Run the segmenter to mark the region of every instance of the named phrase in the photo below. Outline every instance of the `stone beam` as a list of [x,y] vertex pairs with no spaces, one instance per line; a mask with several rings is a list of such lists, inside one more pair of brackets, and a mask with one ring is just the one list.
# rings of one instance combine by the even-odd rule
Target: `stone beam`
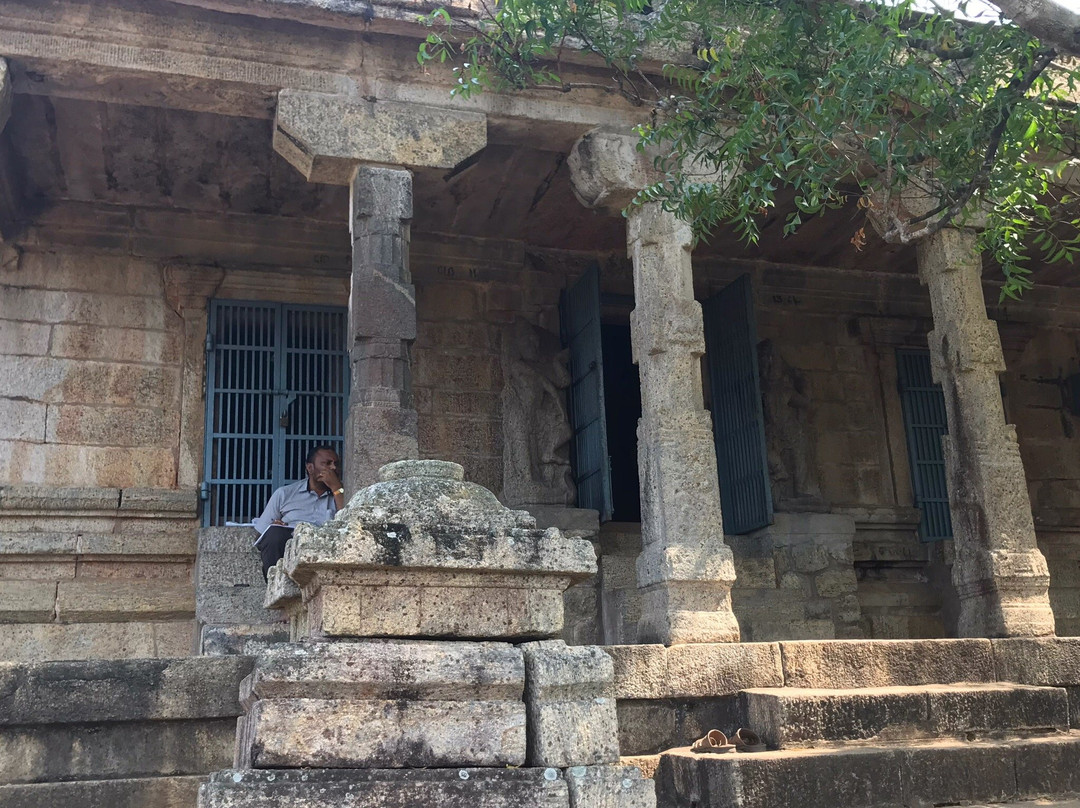
[[[739,628],[731,609],[730,590],[735,578],[731,549],[723,541],[721,507],[711,419],[703,404],[700,359],[705,352],[701,306],[694,300],[691,256],[692,232],[688,225],[662,209],[660,203],[648,203],[628,210],[628,249],[633,260],[636,307],[631,315],[632,350],[641,378],[642,414],[638,427],[638,452],[642,513],[642,551],[637,560],[637,579],[643,602],[637,642],[685,643],[738,641]],[[580,140],[569,157],[575,194],[587,205],[609,210],[623,208],[652,177],[651,157],[637,150],[635,137],[594,131]]]
[[311,182],[349,185],[357,163],[373,163],[417,168],[422,167],[451,168],[486,146],[486,119],[483,114],[428,106],[283,89],[279,94],[273,134],[274,148]]
[[41,62],[77,63],[107,74],[147,74],[185,78],[195,81],[210,81],[274,91],[285,86],[323,92],[351,92],[355,87],[354,82],[344,75],[258,60],[137,45],[94,41],[68,36],[6,29],[0,26],[0,53],[32,63]]
[[943,444],[955,547],[952,577],[960,603],[958,634],[970,637],[1037,636],[1054,634],[1054,619],[1048,599],[1049,574],[1046,561],[1038,549],[1026,479],[1014,426],[1005,422],[998,375],[1006,369],[996,325],[987,317],[981,278],[982,264],[973,230],[946,229],[918,242],[919,277],[930,290],[934,327],[928,336],[934,380],[943,387],[948,428]]

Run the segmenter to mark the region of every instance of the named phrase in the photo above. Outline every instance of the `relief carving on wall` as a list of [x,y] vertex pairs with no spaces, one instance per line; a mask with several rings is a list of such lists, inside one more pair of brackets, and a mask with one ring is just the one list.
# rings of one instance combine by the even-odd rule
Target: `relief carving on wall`
[[811,432],[809,384],[803,372],[787,363],[773,342],[767,339],[758,343],[758,356],[767,456],[774,506],[778,511],[820,511],[826,508],[821,492],[815,446]]
[[567,366],[568,351],[561,349],[557,335],[518,318],[504,333],[502,357],[504,376],[502,396],[502,416],[504,443],[503,500],[509,506],[544,505],[568,506],[573,504],[575,493],[569,457],[572,434],[566,404],[566,392],[571,382]]

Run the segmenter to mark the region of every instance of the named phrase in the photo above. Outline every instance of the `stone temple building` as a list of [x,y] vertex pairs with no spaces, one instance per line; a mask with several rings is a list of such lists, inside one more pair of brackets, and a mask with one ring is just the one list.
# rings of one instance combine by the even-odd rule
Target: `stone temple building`
[[[1024,300],[999,302],[996,272],[975,253],[973,232],[949,229],[915,246],[851,242],[857,210],[832,211],[782,239],[783,208],[770,215],[755,247],[725,231],[694,247],[689,227],[651,204],[621,212],[653,174],[631,131],[647,112],[604,88],[611,79],[591,60],[567,55],[566,76],[588,88],[450,98],[450,71],[416,62],[426,2],[355,0],[0,0],[0,808],[457,804],[604,807],[997,804],[1080,792],[1080,598],[1080,292],[1070,268],[1038,267]],[[324,443],[339,448],[350,505],[331,529],[303,533],[265,585],[249,524],[275,487],[302,476],[305,452]],[[710,728],[755,727],[769,752],[698,756],[678,750]],[[459,17],[479,14],[467,1],[447,6]],[[425,496],[458,503],[431,512]]]

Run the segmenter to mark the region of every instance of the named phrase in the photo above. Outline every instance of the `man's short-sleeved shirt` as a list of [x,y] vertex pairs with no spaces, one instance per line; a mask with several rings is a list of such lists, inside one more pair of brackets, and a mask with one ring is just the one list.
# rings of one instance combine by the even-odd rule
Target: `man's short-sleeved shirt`
[[276,520],[280,520],[290,527],[304,521],[319,526],[328,521],[336,514],[337,508],[334,495],[329,490],[319,494],[309,489],[309,482],[306,478],[295,483],[281,487],[274,492],[262,514],[252,522],[260,534]]

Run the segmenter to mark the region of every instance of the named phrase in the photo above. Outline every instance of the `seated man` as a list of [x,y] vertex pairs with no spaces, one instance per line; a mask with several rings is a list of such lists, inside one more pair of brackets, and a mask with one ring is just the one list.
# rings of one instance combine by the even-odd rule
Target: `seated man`
[[[305,460],[306,478],[278,489],[272,495],[262,514],[252,522],[260,534],[273,524],[292,527],[301,522],[306,522],[317,526],[329,521],[344,504],[344,491],[338,473],[340,459],[335,450],[328,446],[317,446],[309,452]],[[283,557],[290,534],[260,542],[258,547],[262,560],[264,579],[270,567]]]

